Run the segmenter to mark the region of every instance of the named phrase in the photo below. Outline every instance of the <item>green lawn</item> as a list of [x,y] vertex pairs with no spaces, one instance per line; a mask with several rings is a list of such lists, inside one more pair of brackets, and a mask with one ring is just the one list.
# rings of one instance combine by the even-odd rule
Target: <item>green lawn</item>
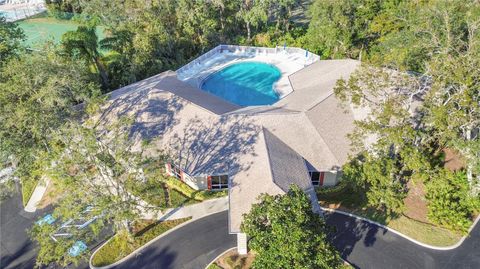
[[137,227],[138,231],[130,238],[127,233],[123,232],[117,234],[107,243],[96,252],[92,259],[92,265],[99,267],[108,265],[118,261],[155,238],[176,226],[187,221],[192,218],[189,218],[153,223],[149,221],[145,221],[136,224],[142,228]]
[[[36,49],[41,49],[43,45],[46,41],[52,40],[55,42],[60,42],[62,34],[68,31],[76,30],[79,24],[75,22],[68,20],[61,20],[50,17],[44,17],[28,19],[18,22],[20,28],[22,28],[26,35],[26,39],[25,44],[29,47]],[[105,36],[103,28],[99,27],[97,29],[97,34],[101,40]]]
[[22,201],[24,206],[26,206],[35,189],[37,182],[33,180],[24,180],[22,183]]
[[399,215],[394,217],[387,217],[382,213],[372,208],[368,208],[363,206],[359,206],[358,194],[352,193],[342,186],[339,186],[328,190],[317,191],[317,195],[321,205],[325,207],[336,208],[372,220],[389,227],[420,242],[435,246],[442,247],[450,246],[458,242],[461,238],[463,234],[446,229],[430,223],[421,222],[403,215]]
[[169,186],[153,178],[150,178],[137,189],[129,185],[127,187],[131,193],[141,198],[145,201],[152,205],[157,206],[163,208],[173,208],[189,203],[192,199],[184,195],[178,191],[169,187]]
[[223,197],[229,195],[227,190],[216,191],[204,190],[195,190],[189,186],[185,183],[173,177],[167,179],[166,183],[170,189],[176,190],[186,197],[190,197],[189,203],[194,203],[195,201],[199,202],[211,199]]

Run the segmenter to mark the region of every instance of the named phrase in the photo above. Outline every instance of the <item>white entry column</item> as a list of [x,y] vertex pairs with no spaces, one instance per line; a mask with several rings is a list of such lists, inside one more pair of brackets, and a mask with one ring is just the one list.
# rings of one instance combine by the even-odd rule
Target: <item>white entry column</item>
[[238,233],[237,236],[237,250],[239,255],[246,255],[248,251],[247,244],[247,235],[244,233]]

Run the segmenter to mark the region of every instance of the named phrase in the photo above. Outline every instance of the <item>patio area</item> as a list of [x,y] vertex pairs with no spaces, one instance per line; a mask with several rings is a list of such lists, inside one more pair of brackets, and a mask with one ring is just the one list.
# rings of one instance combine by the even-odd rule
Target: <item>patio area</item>
[[321,59],[319,56],[302,49],[297,48],[283,47],[270,48],[226,45],[219,45],[188,64],[182,67],[176,71],[178,79],[186,82],[192,86],[197,88],[201,88],[203,80],[213,73],[233,64],[247,61],[256,62],[260,62],[270,64],[278,68],[281,73],[281,77],[273,86],[280,98],[284,97],[293,91],[288,77],[292,74]]

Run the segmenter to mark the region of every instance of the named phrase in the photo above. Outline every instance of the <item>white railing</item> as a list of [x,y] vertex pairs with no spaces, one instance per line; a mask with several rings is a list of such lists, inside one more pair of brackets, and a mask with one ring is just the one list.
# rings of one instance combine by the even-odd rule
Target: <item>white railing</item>
[[5,17],[7,21],[11,22],[27,18],[43,12],[47,10],[44,1],[36,0],[26,1],[25,2],[19,1],[7,1],[0,5],[0,16]]
[[197,180],[196,180],[188,174],[184,172],[183,173],[183,182],[190,186],[191,187],[196,190],[199,190],[199,188],[197,184]]
[[177,70],[177,74],[181,75],[185,72],[194,68],[200,66],[213,56],[217,54],[224,53],[229,53],[243,55],[272,55],[282,53],[289,55],[297,55],[302,58],[304,57],[304,61],[305,66],[309,65],[316,61],[320,60],[320,56],[300,48],[292,47],[280,47],[278,46],[274,48],[264,47],[241,46],[235,45],[218,45],[209,51],[205,53],[200,56]]

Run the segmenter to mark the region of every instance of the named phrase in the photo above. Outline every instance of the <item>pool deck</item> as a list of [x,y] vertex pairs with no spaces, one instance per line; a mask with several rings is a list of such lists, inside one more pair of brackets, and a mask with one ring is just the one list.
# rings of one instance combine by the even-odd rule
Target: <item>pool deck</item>
[[47,10],[46,6],[44,1],[40,1],[36,0],[29,3],[8,3],[0,4],[0,12],[5,16],[7,21],[11,22],[27,18],[43,12]]
[[314,61],[306,58],[304,53],[290,53],[282,48],[271,49],[266,47],[263,51],[249,52],[242,50],[231,51],[227,50],[216,50],[213,54],[202,61],[195,62],[187,68],[177,71],[177,77],[181,80],[186,82],[192,86],[200,89],[203,80],[213,73],[233,64],[243,62],[261,62],[270,64],[278,68],[281,73],[281,78],[274,84],[274,88],[280,99],[291,93],[293,89],[289,79],[290,75],[302,69]]

